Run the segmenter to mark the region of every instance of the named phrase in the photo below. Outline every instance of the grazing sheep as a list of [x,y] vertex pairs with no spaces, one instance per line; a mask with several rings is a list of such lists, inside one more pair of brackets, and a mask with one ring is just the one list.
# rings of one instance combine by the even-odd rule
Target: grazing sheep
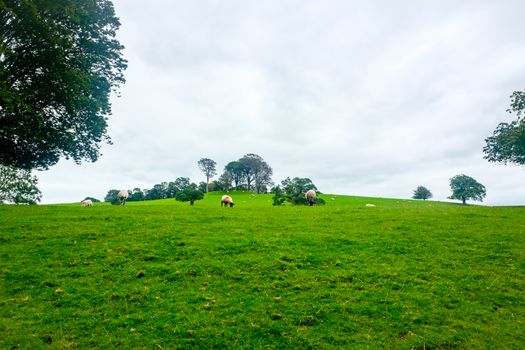
[[125,205],[125,203],[129,195],[129,194],[127,190],[121,190],[117,195],[121,205]]
[[234,205],[233,198],[227,195],[223,195],[221,199],[221,208],[223,205],[233,207]]
[[310,206],[313,206],[316,201],[316,191],[312,189],[308,191],[307,191],[305,195],[305,197],[308,202]]
[[365,207],[376,207],[376,205],[372,204],[366,204]]
[[81,203],[82,206],[85,207],[89,206],[93,206],[93,202],[91,200],[87,199],[85,201],[84,199]]

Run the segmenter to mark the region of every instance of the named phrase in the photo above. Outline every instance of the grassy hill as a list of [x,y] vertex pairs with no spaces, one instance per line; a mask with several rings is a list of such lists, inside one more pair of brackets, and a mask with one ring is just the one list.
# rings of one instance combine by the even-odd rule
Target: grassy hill
[[[220,194],[210,194],[193,206],[171,200],[131,203],[123,207],[96,203],[94,207],[82,208],[79,204],[27,206],[0,206],[0,349],[73,348],[283,348],[312,349],[341,348],[384,349],[519,349],[525,347],[525,208],[464,206],[447,203],[325,195],[326,205],[321,207],[272,207],[270,195],[236,194],[234,208],[220,208]],[[376,204],[374,208],[365,207],[366,202]]]

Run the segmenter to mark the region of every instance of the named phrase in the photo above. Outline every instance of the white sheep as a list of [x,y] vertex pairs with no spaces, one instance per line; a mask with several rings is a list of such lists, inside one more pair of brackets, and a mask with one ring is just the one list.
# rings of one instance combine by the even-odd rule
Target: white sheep
[[233,198],[227,195],[223,195],[221,199],[221,208],[223,205],[233,207],[234,205]]
[[308,202],[310,206],[313,206],[316,201],[316,191],[312,189],[306,192],[305,197]]
[[93,206],[93,204],[92,200],[87,199],[82,201],[81,202],[81,206],[85,207],[92,206]]
[[126,190],[123,190],[119,191],[118,195],[117,195],[121,205],[125,205],[125,203],[129,195],[128,191]]

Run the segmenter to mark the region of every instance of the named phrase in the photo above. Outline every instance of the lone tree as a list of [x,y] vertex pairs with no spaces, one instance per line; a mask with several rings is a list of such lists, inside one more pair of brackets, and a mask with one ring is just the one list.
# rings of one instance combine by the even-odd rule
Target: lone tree
[[81,160],[96,161],[100,155],[100,145],[102,141],[111,143],[107,130],[107,118],[111,113],[109,94],[125,81],[123,74],[127,64],[121,53],[123,47],[114,36],[120,24],[110,0],[79,1],[75,0],[45,1],[27,0],[1,0],[0,5],[0,164],[26,169],[36,168],[45,169],[57,162],[61,156],[73,159],[79,164]]
[[482,201],[486,194],[486,190],[484,186],[471,177],[461,174],[462,175],[457,175],[450,179],[450,186],[452,191],[452,195],[447,198],[461,200],[465,206],[467,200],[470,199],[478,201]]
[[211,159],[205,158],[201,158],[198,162],[199,169],[203,172],[206,177],[206,193],[208,193],[209,188],[208,183],[209,185],[209,179],[217,174],[216,169],[216,162]]
[[21,204],[36,204],[36,202],[40,201],[41,193],[37,186],[37,177],[31,175],[31,171],[18,169],[11,167],[0,165],[0,204],[8,203]]
[[178,201],[185,202],[189,201],[190,205],[194,205],[195,200],[200,200],[204,198],[204,193],[198,189],[198,187],[195,183],[191,183],[186,187],[184,188],[176,194],[175,199]]
[[422,186],[418,186],[414,192],[412,199],[421,199],[425,200],[432,197],[433,196],[431,192],[426,187]]
[[491,136],[486,139],[486,146],[482,149],[485,154],[484,158],[491,162],[512,163],[520,165],[525,165],[525,121],[523,117],[525,109],[525,91],[515,91],[511,96],[511,104],[507,112],[511,114],[515,113],[518,118],[510,123],[500,123]]

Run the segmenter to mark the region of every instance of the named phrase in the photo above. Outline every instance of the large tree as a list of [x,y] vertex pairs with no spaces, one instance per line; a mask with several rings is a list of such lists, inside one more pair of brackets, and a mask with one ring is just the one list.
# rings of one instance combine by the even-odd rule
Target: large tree
[[486,146],[482,149],[485,154],[484,158],[491,162],[514,163],[520,165],[525,165],[525,122],[524,118],[525,104],[525,91],[515,91],[511,96],[511,103],[510,108],[506,111],[511,114],[515,114],[517,119],[509,123],[500,123],[491,136],[486,139]]
[[225,166],[224,171],[230,175],[226,175],[230,177],[231,177],[234,183],[236,191],[237,190],[238,190],[240,184],[244,181],[244,177],[246,172],[246,168],[244,164],[239,161],[232,161]]
[[228,191],[231,189],[231,185],[233,180],[231,174],[227,171],[225,171],[219,178],[215,183],[215,189],[213,190],[220,191]]
[[0,204],[8,203],[21,204],[36,204],[36,202],[40,201],[41,193],[37,186],[38,181],[36,176],[32,176],[30,170],[24,170],[0,165]]
[[273,185],[272,177],[273,173],[273,169],[265,162],[263,161],[257,169],[257,171],[254,175],[255,189],[258,194],[267,192],[269,187]]
[[457,175],[450,179],[450,186],[452,191],[452,195],[447,198],[461,200],[464,205],[466,204],[466,201],[470,199],[478,201],[482,201],[486,194],[486,190],[484,186],[471,177],[461,174],[462,175]]
[[198,163],[199,169],[203,172],[206,177],[206,193],[207,193],[209,189],[208,185],[209,183],[209,179],[217,174],[216,169],[216,162],[211,159],[207,158],[203,158],[198,161]]
[[110,0],[0,0],[0,164],[27,169],[34,168],[45,169],[57,162],[61,156],[73,159],[78,163],[83,160],[96,161],[100,154],[100,142],[111,142],[107,132],[107,118],[111,113],[109,98],[111,92],[125,81],[123,75],[126,65],[121,52],[123,47],[114,36],[120,24]]
[[271,186],[272,182],[271,178],[273,171],[271,167],[266,163],[262,157],[256,154],[247,154],[237,161],[244,166],[244,172],[243,170],[244,177],[247,183],[248,190],[254,190],[258,193],[266,192],[267,186]]

